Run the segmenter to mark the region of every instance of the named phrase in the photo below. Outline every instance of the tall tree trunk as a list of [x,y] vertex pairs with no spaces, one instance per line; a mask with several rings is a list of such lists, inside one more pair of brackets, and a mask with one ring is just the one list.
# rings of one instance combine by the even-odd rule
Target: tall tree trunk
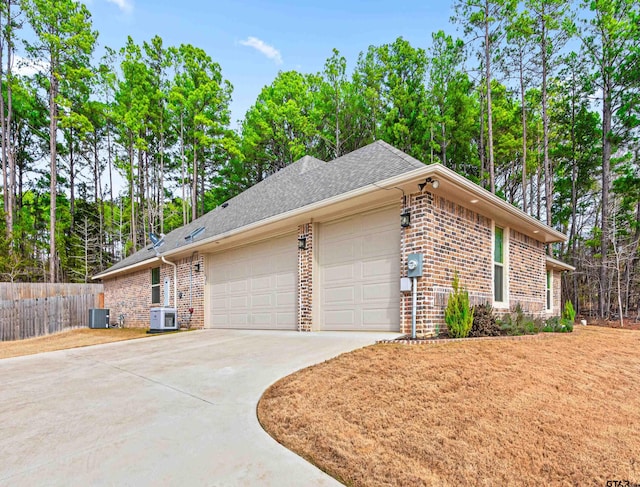
[[487,125],[489,174],[490,180],[490,191],[495,194],[495,166],[493,144],[492,109],[491,74],[491,41],[489,29],[489,1],[485,0],[485,71],[487,94]]
[[72,127],[70,128],[69,149],[69,172],[70,194],[70,233],[73,233],[75,224],[75,163],[74,142],[73,138],[74,136]]
[[[552,224],[553,183],[553,172],[549,155],[549,127],[547,81],[548,74],[547,39],[547,28],[545,18],[544,2],[543,2],[541,16],[541,35],[540,44],[542,67],[542,83],[541,90],[543,133],[543,159],[545,183],[546,222],[550,227]],[[547,250],[550,255],[552,251],[552,247],[548,244]]]
[[131,240],[133,247],[133,252],[137,251],[138,246],[137,243],[136,212],[136,202],[134,188],[134,157],[133,134],[130,134],[129,149],[129,188],[131,211],[130,232],[131,230]]
[[50,66],[52,73],[50,80],[49,99],[50,125],[49,129],[50,147],[50,248],[49,277],[51,284],[56,282],[57,259],[56,238],[56,211],[57,189],[57,111],[56,99],[58,92],[58,80],[55,72],[57,59],[51,55]]
[[519,75],[521,102],[522,134],[522,165],[521,169],[522,199],[522,210],[526,213],[528,212],[527,199],[527,124],[526,101],[525,97],[526,93],[524,79],[524,68],[522,54],[519,59]]
[[608,270],[609,232],[609,190],[611,182],[610,165],[611,151],[612,153],[610,134],[612,127],[612,114],[610,81],[607,74],[603,72],[603,77],[602,138],[602,187],[601,206],[601,253],[599,307],[600,316],[606,319],[609,315],[606,297],[608,285]]
[[479,123],[480,127],[479,146],[479,155],[481,167],[480,172],[480,182],[481,186],[485,187],[485,170],[487,169],[486,164],[486,160],[485,141],[484,137],[485,133],[484,128],[485,127],[484,120],[484,108],[485,106],[482,94],[482,91],[480,91],[480,100]]
[[180,117],[180,143],[181,165],[181,179],[182,201],[183,225],[186,225],[188,222],[188,214],[186,188],[185,184],[186,178],[186,167],[184,147],[184,124],[183,115],[181,112]]
[[197,201],[198,191],[198,172],[197,149],[197,145],[194,139],[193,150],[193,165],[192,172],[192,193],[191,197],[192,211],[192,220],[195,220],[197,217],[197,207],[198,199]]

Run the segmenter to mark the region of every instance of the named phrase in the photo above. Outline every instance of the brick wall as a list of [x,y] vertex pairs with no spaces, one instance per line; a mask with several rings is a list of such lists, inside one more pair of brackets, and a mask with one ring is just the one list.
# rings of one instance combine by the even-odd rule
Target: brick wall
[[299,331],[311,331],[313,323],[312,313],[313,309],[313,250],[314,246],[313,223],[307,223],[298,227],[298,237],[306,237],[306,250],[298,249],[298,327]]
[[[469,291],[471,305],[493,302],[493,223],[490,219],[467,208],[436,195],[427,192],[409,195],[406,207],[411,211],[411,226],[403,229],[401,274],[406,276],[406,264],[408,253],[424,253],[424,275],[418,281],[418,301],[416,319],[416,330],[418,335],[430,335],[445,330],[444,313],[454,274],[458,272],[461,285]],[[546,295],[546,270],[543,243],[512,230],[505,234],[508,256],[508,274],[507,295],[509,306],[514,307],[518,301],[527,312],[538,315],[544,311]],[[401,312],[402,333],[411,332],[411,293],[403,293]],[[560,289],[560,284],[554,284],[554,289]]]
[[552,292],[553,298],[553,316],[561,316],[562,312],[562,307],[563,303],[561,302],[562,296],[562,272],[560,271],[554,270],[553,273]]
[[[150,320],[150,308],[164,304],[164,283],[165,277],[169,278],[171,283],[169,287],[169,305],[174,306],[173,288],[174,268],[159,261],[158,264],[153,266],[126,274],[104,279],[105,308],[110,309],[110,319],[116,322],[121,313],[125,315],[125,327],[148,327]],[[177,266],[178,316],[179,324],[183,327],[202,328],[204,324],[204,257],[197,254],[192,259],[189,257],[175,261]],[[152,267],[160,267],[160,304],[151,304],[151,271]],[[199,262],[200,272],[196,271],[196,266]],[[194,313],[188,312],[191,307]]]
[[509,302],[512,308],[519,303],[525,312],[538,317],[546,311],[546,271],[545,248],[544,244],[512,229],[509,234]]
[[[459,273],[461,285],[469,290],[472,303],[486,302],[492,298],[492,231],[491,220],[466,208],[431,193],[427,192],[409,195],[406,207],[411,211],[411,226],[404,229],[401,241],[402,251],[402,275],[406,275],[406,266],[407,256],[411,253],[424,253],[424,276],[418,279],[418,299],[416,319],[416,329],[418,334],[430,335],[446,328],[444,321],[444,309],[455,271]],[[411,331],[411,293],[403,293],[401,324],[403,334]]]

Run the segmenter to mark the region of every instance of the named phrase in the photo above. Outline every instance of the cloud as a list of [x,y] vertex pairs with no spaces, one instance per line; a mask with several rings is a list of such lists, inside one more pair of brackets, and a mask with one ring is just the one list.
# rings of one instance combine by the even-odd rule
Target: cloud
[[274,60],[275,64],[281,65],[283,62],[280,52],[272,46],[267,44],[262,40],[252,36],[249,36],[246,40],[240,41],[241,46],[242,45],[251,47],[257,50],[263,54],[268,58]]
[[120,9],[122,13],[128,14],[132,13],[133,9],[133,1],[131,0],[105,0],[109,3],[115,4]]
[[38,73],[46,73],[49,68],[49,63],[44,60],[33,60],[19,56],[14,56],[13,61],[13,74],[18,75],[30,77]]

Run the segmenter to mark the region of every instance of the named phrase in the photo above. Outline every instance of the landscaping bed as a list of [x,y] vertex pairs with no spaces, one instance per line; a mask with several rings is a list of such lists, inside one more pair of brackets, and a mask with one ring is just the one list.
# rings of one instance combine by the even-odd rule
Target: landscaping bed
[[579,325],[571,334],[548,334],[544,340],[462,340],[451,343],[441,342],[429,347],[412,347],[384,344],[364,348],[301,371],[277,382],[265,392],[257,408],[260,423],[275,439],[346,484],[361,486],[404,485],[605,485],[608,480],[640,481],[640,380],[640,332]]

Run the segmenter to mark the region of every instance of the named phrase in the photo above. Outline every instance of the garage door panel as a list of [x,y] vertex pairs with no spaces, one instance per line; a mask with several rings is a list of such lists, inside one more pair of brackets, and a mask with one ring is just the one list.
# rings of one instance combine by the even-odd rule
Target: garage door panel
[[329,307],[340,304],[351,305],[355,303],[355,289],[352,287],[337,287],[333,288],[327,288],[325,292],[325,305]]
[[333,284],[352,280],[354,277],[355,271],[353,263],[350,263],[342,265],[335,265],[324,268],[324,282],[329,285]]
[[364,262],[362,262],[361,269],[361,277],[366,281],[373,279],[375,280],[381,278],[388,281],[388,277],[398,270],[399,274],[399,266],[394,262],[387,258],[388,259],[381,259]]
[[397,229],[394,230],[378,233],[375,238],[367,239],[363,240],[362,245],[362,257],[366,259],[373,258],[371,257],[386,256],[398,252],[398,249],[395,248],[395,244],[397,240]]
[[[243,314],[229,313],[228,316],[228,322],[232,325],[247,325],[249,324],[248,317],[246,314],[242,313]],[[226,315],[218,315],[221,316],[221,317]]]
[[297,284],[297,276],[290,273],[281,273],[276,275],[276,286],[279,288],[294,289]]
[[286,236],[267,240],[253,245],[225,251],[207,256],[207,274],[206,278],[209,301],[209,326],[217,328],[297,329],[296,305],[297,301],[297,234],[291,234]]
[[259,291],[272,288],[271,280],[271,276],[265,276],[263,277],[257,277],[251,279],[251,291]]
[[262,307],[268,308],[272,306],[272,297],[271,293],[255,293],[255,292],[251,294],[250,300],[251,304],[251,308],[256,309]]
[[351,323],[355,321],[354,316],[354,310],[342,310],[325,310],[324,317],[324,321],[325,329],[339,329],[345,323]]
[[248,282],[244,280],[236,280],[227,282],[227,288],[226,293],[244,293],[248,291]]
[[371,301],[386,303],[395,301],[395,292],[390,283],[386,282],[376,283],[366,284],[362,286],[362,298],[363,302],[373,302]]
[[371,330],[374,329],[384,329],[388,330],[389,322],[395,318],[394,314],[388,312],[388,308],[382,308],[378,309],[369,309],[363,311],[362,316],[363,328]]
[[320,250],[324,257],[324,261],[326,265],[338,264],[340,263],[349,262],[353,260],[357,252],[353,241],[348,239],[331,242],[323,242],[323,246]]
[[320,319],[322,329],[335,330],[383,330],[398,331],[400,327],[400,293],[399,288],[400,266],[400,209],[395,206],[353,216],[340,221],[323,224],[319,227],[318,249],[320,284]]
[[277,305],[280,306],[296,306],[296,298],[295,293],[291,292],[281,292],[276,295]]

